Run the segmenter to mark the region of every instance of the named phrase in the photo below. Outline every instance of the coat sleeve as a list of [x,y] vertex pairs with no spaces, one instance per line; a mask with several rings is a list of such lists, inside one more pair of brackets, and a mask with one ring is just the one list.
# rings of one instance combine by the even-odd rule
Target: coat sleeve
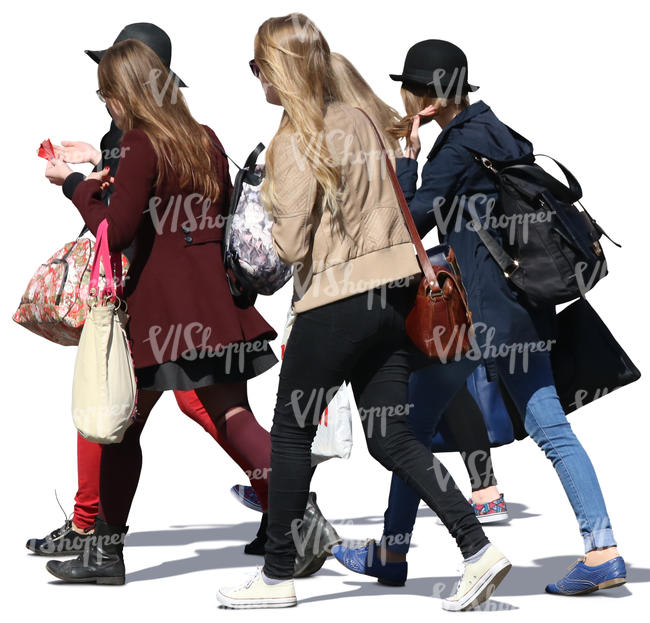
[[450,210],[453,209],[456,190],[461,186],[461,182],[468,164],[466,150],[452,145],[444,145],[432,159],[427,161],[423,167],[420,187],[416,189],[417,181],[417,161],[409,158],[397,158],[397,176],[419,233],[423,237],[434,227],[441,224],[438,219],[442,217],[442,223],[447,223]]
[[276,202],[271,208],[274,222],[272,231],[274,248],[280,259],[287,264],[294,264],[304,259],[310,253],[312,229],[312,218],[317,192],[317,181],[307,161],[297,150],[289,136],[281,135],[276,139],[277,143],[274,147],[274,183]]
[[156,173],[156,157],[151,142],[142,130],[131,130],[124,135],[122,143],[122,155],[115,175],[114,190],[110,200],[110,207],[106,206],[101,197],[101,185],[99,181],[91,179],[79,183],[73,194],[72,200],[92,233],[96,234],[99,225],[105,217],[108,222],[108,243],[111,251],[121,251],[127,248],[135,238],[139,226],[146,212]]

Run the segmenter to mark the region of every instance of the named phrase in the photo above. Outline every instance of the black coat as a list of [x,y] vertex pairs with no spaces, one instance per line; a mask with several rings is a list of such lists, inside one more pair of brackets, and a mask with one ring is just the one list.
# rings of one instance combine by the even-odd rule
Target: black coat
[[[422,236],[438,225],[439,237],[454,249],[467,291],[481,357],[488,361],[500,352],[500,357],[520,343],[539,343],[550,335],[554,309],[535,310],[523,295],[513,290],[475,231],[468,227],[469,212],[473,211],[483,223],[497,197],[497,186],[489,171],[475,160],[473,150],[498,162],[519,160],[533,161],[533,145],[501,122],[484,102],[478,101],[457,115],[441,132],[428,156],[422,171],[421,185],[417,188],[417,161],[409,158],[397,158],[397,174],[418,230]],[[489,221],[488,230],[498,239],[505,230],[493,227]],[[497,219],[496,206],[492,210],[493,217]]]

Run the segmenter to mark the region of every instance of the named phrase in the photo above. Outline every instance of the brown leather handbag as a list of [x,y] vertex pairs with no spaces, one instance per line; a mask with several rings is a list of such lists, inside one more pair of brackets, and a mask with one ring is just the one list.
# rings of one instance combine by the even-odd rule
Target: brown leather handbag
[[428,356],[443,363],[460,357],[471,349],[470,339],[472,330],[472,316],[468,306],[466,293],[459,268],[453,250],[449,247],[443,262],[435,255],[433,264],[422,243],[381,136],[373,121],[363,110],[359,108],[369,120],[381,146],[387,169],[418,258],[423,274],[417,293],[414,306],[406,319],[406,332],[417,347]]

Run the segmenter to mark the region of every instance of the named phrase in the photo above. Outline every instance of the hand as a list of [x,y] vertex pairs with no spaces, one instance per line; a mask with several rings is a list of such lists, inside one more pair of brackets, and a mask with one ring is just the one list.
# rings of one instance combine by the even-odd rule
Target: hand
[[51,184],[61,186],[68,175],[73,172],[71,168],[60,159],[52,159],[46,163],[45,177],[49,180]]
[[421,122],[421,117],[426,117],[433,116],[439,111],[434,105],[430,105],[416,114],[412,120],[412,126],[410,134],[407,138],[407,143],[405,152],[405,156],[416,160],[421,149],[421,145],[419,137],[419,129]]
[[101,190],[103,190],[109,186],[110,184],[114,182],[114,177],[110,176],[110,167],[105,167],[104,169],[98,172],[93,172],[89,174],[86,178],[86,180],[92,179],[97,180],[101,182]]
[[75,164],[90,163],[96,166],[101,161],[101,152],[88,143],[79,141],[62,141],[61,146],[57,145],[53,146],[57,157],[68,163]]

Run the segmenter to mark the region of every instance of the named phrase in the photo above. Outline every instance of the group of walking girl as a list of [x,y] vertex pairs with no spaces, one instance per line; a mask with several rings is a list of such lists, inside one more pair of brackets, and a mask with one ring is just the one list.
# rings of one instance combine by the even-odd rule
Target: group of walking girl
[[[576,516],[586,553],[562,579],[545,587],[550,594],[575,595],[624,584],[626,575],[594,468],[568,422],[557,395],[548,352],[529,352],[526,361],[496,356],[437,364],[429,402],[408,408],[410,373],[431,364],[406,336],[405,321],[413,305],[422,273],[382,155],[387,152],[421,237],[438,225],[439,236],[454,249],[468,298],[479,346],[538,342],[552,324],[554,309],[534,307],[511,287],[473,229],[453,226],[460,197],[472,197],[479,217],[498,196],[497,183],[472,155],[477,151],[496,161],[533,160],[533,145],[501,122],[483,101],[470,102],[466,55],[454,44],[435,39],[418,42],[408,51],[402,73],[389,76],[400,83],[405,117],[383,102],[344,56],[331,52],[323,33],[302,13],[266,19],[256,32],[251,70],[261,83],[267,102],[284,108],[280,125],[267,149],[261,199],[273,219],[273,246],[280,259],[294,268],[294,323],[283,355],[271,434],[258,424],[248,405],[246,382],[278,362],[269,345],[277,333],[252,306],[242,309],[232,301],[222,257],[223,228],[175,227],[152,212],[179,198],[212,217],[226,215],[232,191],[227,160],[215,132],[194,120],[178,87],[184,85],[170,69],[171,45],[162,30],[150,24],[130,24],[108,50],[88,53],[98,62],[99,95],[113,119],[109,136],[121,147],[119,162],[102,162],[95,149],[68,142],[47,166],[46,177],[63,188],[92,233],[107,219],[109,249],[132,254],[125,291],[130,317],[128,328],[138,385],[137,416],[121,443],[96,447],[79,438],[79,484],[89,479],[92,503],[61,530],[30,546],[39,553],[63,537],[77,545],[57,553],[80,552],[75,560],[47,562],[48,571],[64,582],[125,583],[123,543],[142,463],[140,436],[149,414],[164,391],[173,390],[180,408],[213,436],[250,477],[255,496],[265,514],[260,535],[265,563],[241,584],[217,590],[218,601],[231,608],[289,607],[297,603],[294,583],[301,556],[323,561],[322,550],[305,554],[299,532],[307,516],[329,535],[336,535],[319,512],[310,512],[311,447],[321,413],[343,382],[349,382],[362,419],[369,454],[393,473],[382,538],[360,544],[320,539],[347,569],[378,578],[384,584],[403,585],[407,578],[406,558],[420,499],[432,509],[458,544],[465,566],[456,588],[441,603],[446,610],[467,610],[487,600],[512,567],[510,561],[486,536],[481,523],[507,511],[489,462],[489,442],[466,385],[481,364],[499,378],[518,410],[524,427],[553,464]],[[468,502],[430,447],[446,408],[463,393],[469,407],[452,428],[469,455],[482,452],[484,478],[472,478],[473,497]],[[442,128],[418,179],[419,126],[433,120]],[[200,348],[159,340],[177,325],[207,328]],[[238,366],[225,357],[205,356],[226,345],[238,351]],[[98,164],[88,177],[72,171],[65,161]],[[194,357],[177,356],[190,349]]]

